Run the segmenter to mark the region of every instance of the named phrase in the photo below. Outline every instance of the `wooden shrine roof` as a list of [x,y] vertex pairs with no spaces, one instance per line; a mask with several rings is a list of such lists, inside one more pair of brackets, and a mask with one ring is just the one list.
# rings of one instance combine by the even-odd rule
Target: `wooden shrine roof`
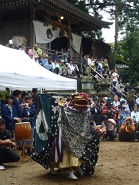
[[79,9],[73,5],[64,0],[0,0],[0,10],[13,9],[21,8],[24,7],[28,7],[28,6],[33,4],[37,6],[39,8],[40,7],[47,11],[48,10],[51,14],[51,9],[54,15],[62,15],[67,19],[72,20],[72,22],[78,23],[85,28],[87,25],[91,30],[91,28],[95,30],[96,29],[107,28],[113,23],[107,22],[105,22],[98,19]]

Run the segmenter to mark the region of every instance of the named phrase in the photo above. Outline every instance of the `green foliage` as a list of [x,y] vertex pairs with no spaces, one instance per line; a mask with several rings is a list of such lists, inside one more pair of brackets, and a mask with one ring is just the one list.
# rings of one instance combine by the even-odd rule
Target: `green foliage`
[[120,74],[124,77],[123,78],[127,77],[125,78],[129,79],[130,83],[134,85],[136,85],[139,81],[139,72],[138,74],[139,68],[139,29],[135,29],[137,30],[134,30],[134,32],[127,34],[127,35],[123,42],[123,46],[122,48],[124,52],[123,53],[123,57],[126,62],[126,63],[129,67],[130,68],[125,70]]

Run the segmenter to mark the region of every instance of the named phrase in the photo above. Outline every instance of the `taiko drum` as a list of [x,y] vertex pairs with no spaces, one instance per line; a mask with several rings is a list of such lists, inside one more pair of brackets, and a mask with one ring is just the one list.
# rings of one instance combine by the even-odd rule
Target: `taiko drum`
[[16,123],[14,130],[15,135],[15,139],[18,140],[20,140],[32,138],[32,131],[31,127],[30,122],[22,122],[20,123]]

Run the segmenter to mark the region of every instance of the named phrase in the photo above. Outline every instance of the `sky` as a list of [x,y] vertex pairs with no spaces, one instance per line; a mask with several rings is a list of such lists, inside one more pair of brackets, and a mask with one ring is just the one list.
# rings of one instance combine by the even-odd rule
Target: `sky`
[[[113,22],[113,24],[109,26],[111,28],[106,28],[104,29],[103,27],[102,32],[102,36],[104,39],[106,43],[114,43],[115,27],[114,20],[110,20],[110,15],[104,11],[101,10],[99,13],[103,16],[103,19],[101,20],[108,22]],[[91,11],[92,11],[90,8],[90,15],[94,16],[93,15],[92,13],[91,15]]]
[[115,22],[110,20],[110,16],[104,12],[102,13],[103,19],[101,20],[108,22],[113,22],[113,24],[109,26],[111,28],[107,29],[106,28],[104,29],[103,27],[102,32],[103,35],[102,36],[104,39],[106,43],[114,43],[115,29]]
[[104,39],[106,43],[114,43],[115,27],[114,22],[113,25],[111,25],[109,29],[104,28],[106,29],[103,28],[102,31],[102,36]]

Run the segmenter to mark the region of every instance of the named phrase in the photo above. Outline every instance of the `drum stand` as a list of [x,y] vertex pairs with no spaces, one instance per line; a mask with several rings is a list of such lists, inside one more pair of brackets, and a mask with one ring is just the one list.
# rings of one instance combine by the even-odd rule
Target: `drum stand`
[[25,157],[25,151],[26,149],[30,149],[30,153],[32,150],[32,145],[33,139],[31,138],[25,138],[27,139],[17,140],[15,139],[16,146],[15,147],[16,152],[18,147],[19,149],[21,146],[22,150],[22,156]]

